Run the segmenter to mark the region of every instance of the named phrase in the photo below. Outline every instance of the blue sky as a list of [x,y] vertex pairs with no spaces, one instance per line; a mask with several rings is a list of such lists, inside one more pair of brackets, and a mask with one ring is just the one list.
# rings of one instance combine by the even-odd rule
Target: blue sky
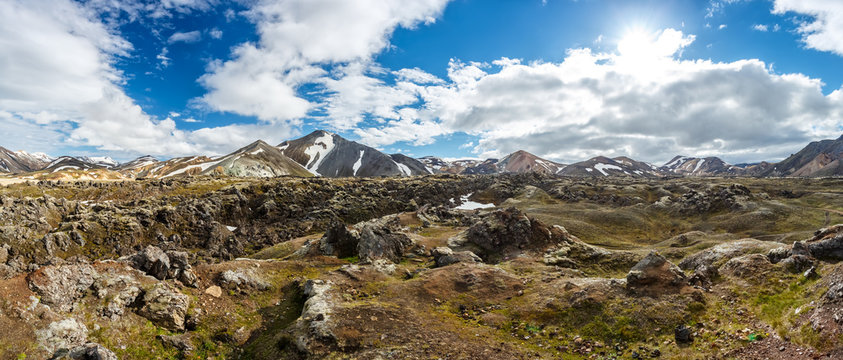
[[389,152],[457,158],[500,157],[521,148],[552,160],[571,162],[599,155],[623,155],[660,164],[677,154],[721,157],[730,162],[777,160],[797,151],[809,141],[840,136],[843,128],[843,4],[819,0],[634,1],[560,0],[417,0],[411,1],[277,0],[224,1],[220,0],[128,0],[124,1],[10,0],[0,4],[0,36],[11,41],[0,47],[0,110],[0,129],[7,135],[0,146],[52,154],[109,155],[124,161],[147,153],[163,158],[196,154],[224,154],[259,138],[274,144],[323,128]]

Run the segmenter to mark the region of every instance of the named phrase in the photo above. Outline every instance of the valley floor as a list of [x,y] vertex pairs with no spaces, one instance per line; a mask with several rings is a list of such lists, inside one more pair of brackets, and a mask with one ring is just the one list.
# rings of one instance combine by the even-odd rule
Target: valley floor
[[[843,179],[684,178],[655,180],[554,178],[537,175],[440,176],[374,179],[276,179],[199,178],[129,182],[51,182],[4,184],[0,189],[0,326],[0,358],[141,359],[153,358],[342,359],[805,359],[843,358],[843,224],[843,196]],[[459,210],[460,197],[470,194],[471,202],[496,204],[494,208]]]

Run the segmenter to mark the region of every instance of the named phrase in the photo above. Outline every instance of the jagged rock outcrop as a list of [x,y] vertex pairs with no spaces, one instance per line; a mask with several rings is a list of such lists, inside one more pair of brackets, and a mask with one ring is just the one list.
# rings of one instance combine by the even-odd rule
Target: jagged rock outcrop
[[297,319],[296,323],[297,335],[295,339],[295,343],[299,351],[311,354],[319,352],[319,348],[332,345],[335,338],[333,331],[333,325],[332,314],[337,301],[332,294],[333,283],[329,281],[319,280],[308,280],[303,287],[304,294],[307,299],[304,304],[301,316]]
[[398,217],[390,215],[382,218],[356,224],[351,229],[340,223],[334,223],[320,240],[310,243],[299,251],[300,255],[317,253],[324,255],[333,255],[341,258],[355,256],[363,263],[371,263],[377,260],[387,260],[395,263],[400,262],[405,253],[409,251],[413,245],[413,241],[402,231]]
[[165,252],[161,249],[155,246],[150,245],[140,252],[134,255],[124,259],[133,267],[143,272],[160,280],[171,279],[175,279],[187,286],[194,287],[198,287],[198,279],[188,261],[188,253],[181,251],[169,251]]
[[813,237],[804,241],[796,241],[789,247],[782,247],[771,250],[767,253],[767,258],[773,263],[780,263],[787,269],[792,272],[801,272],[815,265],[816,260],[831,261],[838,261],[843,260],[843,224],[817,230]]
[[587,263],[593,263],[612,257],[613,253],[600,248],[586,244],[567,232],[566,228],[556,225],[550,226],[536,219],[530,217],[514,207],[498,210],[479,216],[467,231],[449,239],[449,247],[459,250],[470,250],[486,262],[495,263],[508,260],[525,253],[546,254],[546,261],[550,264],[561,264],[569,262],[560,258],[569,258],[571,267],[576,267],[578,262]]
[[363,224],[358,227],[359,239],[357,250],[360,261],[364,263],[369,263],[381,259],[388,260],[397,264],[414,243],[406,234],[396,231],[396,227],[400,226],[397,217],[384,221],[377,221]]

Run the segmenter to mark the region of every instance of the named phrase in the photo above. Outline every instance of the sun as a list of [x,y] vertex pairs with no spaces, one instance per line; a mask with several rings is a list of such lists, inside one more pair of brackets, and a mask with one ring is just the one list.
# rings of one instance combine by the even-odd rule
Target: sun
[[643,57],[651,53],[653,49],[655,39],[653,34],[643,29],[638,28],[627,31],[618,43],[618,51],[622,56],[631,57]]

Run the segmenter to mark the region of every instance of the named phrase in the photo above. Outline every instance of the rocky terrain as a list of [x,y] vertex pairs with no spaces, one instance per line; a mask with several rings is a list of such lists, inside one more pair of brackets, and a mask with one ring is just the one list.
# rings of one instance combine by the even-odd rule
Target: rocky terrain
[[[843,357],[843,266],[843,196],[843,179],[564,178],[531,173],[490,176],[438,175],[369,179],[207,177],[123,181],[31,182],[0,187],[0,326],[7,331],[0,338],[0,358],[135,359],[157,358],[340,359],[476,359],[653,359],[810,359]],[[477,203],[496,205],[478,210]]]

